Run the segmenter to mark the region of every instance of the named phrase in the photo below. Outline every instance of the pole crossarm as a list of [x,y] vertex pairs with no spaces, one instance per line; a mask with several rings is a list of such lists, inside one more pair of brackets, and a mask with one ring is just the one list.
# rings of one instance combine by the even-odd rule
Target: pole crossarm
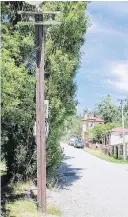
[[49,14],[59,14],[62,12],[58,11],[42,11],[44,12],[40,11],[18,11],[17,14],[23,14],[32,15],[36,15]]
[[23,26],[28,25],[35,26],[33,25],[37,26],[48,25],[59,25],[62,23],[58,21],[59,22],[55,21],[42,21],[44,22],[40,21],[42,22],[18,22],[17,25],[23,25]]

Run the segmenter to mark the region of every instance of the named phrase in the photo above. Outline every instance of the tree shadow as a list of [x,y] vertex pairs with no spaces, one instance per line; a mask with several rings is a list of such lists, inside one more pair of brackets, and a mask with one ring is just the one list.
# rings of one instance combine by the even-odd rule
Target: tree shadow
[[10,211],[9,207],[7,210],[6,204],[10,202],[11,202],[11,203],[23,198],[27,198],[26,197],[28,198],[27,193],[22,193],[16,194],[15,195],[13,186],[14,184],[15,186],[15,182],[13,185],[11,184],[10,183],[8,180],[8,179],[7,175],[5,175],[1,177],[1,211],[2,217],[16,217],[14,216],[10,216]]
[[74,157],[69,156],[65,156],[64,159],[65,160],[73,159]]
[[3,175],[1,178],[1,211],[2,217],[9,217],[10,215],[10,210],[6,208],[6,203],[10,201],[10,195],[12,195],[13,189],[13,188],[9,186],[8,179],[7,175]]
[[76,168],[66,162],[68,160],[73,158],[75,157],[65,156],[64,160],[57,172],[60,178],[58,184],[57,182],[56,188],[60,190],[64,189],[68,190],[69,188],[69,187],[73,185],[73,183],[82,178],[82,171],[87,169],[85,168],[77,168],[76,166]]

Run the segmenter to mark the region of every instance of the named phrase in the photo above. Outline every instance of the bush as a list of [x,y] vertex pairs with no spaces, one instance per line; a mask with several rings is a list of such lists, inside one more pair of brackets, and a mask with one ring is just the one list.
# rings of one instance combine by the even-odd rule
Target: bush
[[[37,49],[34,45],[35,36],[34,27],[27,26],[23,27],[14,26],[22,19],[17,13],[18,10],[34,10],[34,8],[24,2],[1,2],[2,16],[2,152],[6,160],[7,166],[7,172],[9,177],[15,176],[16,179],[36,179],[36,148],[35,141],[33,137],[33,127],[35,120],[35,62],[35,50]],[[80,49],[84,42],[84,35],[86,31],[88,18],[85,13],[87,2],[46,2],[43,6],[43,10],[59,10],[64,12],[56,16],[62,23],[61,25],[51,26],[45,29],[45,73],[45,99],[49,99],[49,120],[50,130],[47,142],[47,174],[54,172],[60,163],[62,158],[60,153],[59,144],[65,119],[73,114],[74,114],[76,102],[75,99],[76,84],[74,82],[74,77],[79,66]]]

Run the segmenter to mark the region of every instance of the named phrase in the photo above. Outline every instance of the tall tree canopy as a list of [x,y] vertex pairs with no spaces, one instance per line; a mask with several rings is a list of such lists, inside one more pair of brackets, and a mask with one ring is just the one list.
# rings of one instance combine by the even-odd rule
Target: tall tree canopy
[[96,110],[99,115],[105,122],[105,123],[109,122],[111,123],[116,121],[120,119],[121,116],[120,113],[118,106],[117,106],[111,102],[111,97],[112,96],[108,95],[102,99],[98,104],[97,102],[96,109]]
[[[17,26],[16,23],[24,18],[16,13],[19,10],[35,10],[35,8],[23,2],[9,2],[1,2],[2,18],[2,100],[2,150],[7,162],[8,174],[15,175],[24,179],[35,176],[36,162],[35,141],[33,137],[33,127],[35,119],[35,52],[37,48],[35,46],[35,31],[34,27],[26,26]],[[45,98],[49,100],[49,119],[50,129],[47,141],[47,173],[53,172],[59,164],[61,159],[59,144],[62,129],[63,129],[64,120],[75,113],[76,100],[75,97],[76,86],[74,79],[79,65],[80,53],[80,49],[84,42],[84,35],[85,35],[88,23],[86,12],[87,2],[45,2],[42,7],[43,11],[48,10],[59,10],[63,12],[55,17],[47,16],[43,19],[56,19],[61,21],[61,25],[46,27],[45,28]]]
[[124,107],[124,115],[125,121],[127,121],[128,123],[128,96],[125,104]]

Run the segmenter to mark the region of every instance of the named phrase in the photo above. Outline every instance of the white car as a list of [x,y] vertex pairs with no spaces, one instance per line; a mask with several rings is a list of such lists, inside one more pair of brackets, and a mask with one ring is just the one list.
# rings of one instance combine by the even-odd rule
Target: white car
[[68,145],[74,146],[76,141],[76,137],[71,137],[69,140]]

